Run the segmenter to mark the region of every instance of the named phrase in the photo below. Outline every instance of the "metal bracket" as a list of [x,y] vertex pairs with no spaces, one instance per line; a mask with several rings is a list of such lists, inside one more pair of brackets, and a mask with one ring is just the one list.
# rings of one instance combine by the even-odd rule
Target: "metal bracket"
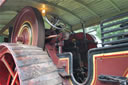
[[119,83],[121,85],[128,85],[128,79],[127,81],[128,78],[124,77],[117,76],[103,75],[99,75],[98,77],[98,81],[99,80],[103,82],[115,83]]

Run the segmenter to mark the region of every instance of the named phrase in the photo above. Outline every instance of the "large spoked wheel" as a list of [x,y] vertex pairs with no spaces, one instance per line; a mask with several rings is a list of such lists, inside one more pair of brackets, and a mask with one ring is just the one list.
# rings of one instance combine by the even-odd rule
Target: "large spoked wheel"
[[48,56],[47,52],[43,52],[42,49],[35,46],[31,46],[18,44],[1,44],[0,47],[1,51],[0,49],[0,85],[61,85],[61,79],[58,74],[56,70],[56,66],[54,65],[52,61]]
[[16,67],[15,64],[14,59],[13,61],[13,56],[10,52],[9,49],[4,46],[0,46],[0,50],[1,48],[0,53],[0,75],[1,73],[0,78],[0,85],[15,85],[15,84],[19,85],[19,80],[17,70],[15,67]]
[[[18,74],[17,81],[20,82],[20,85],[61,85],[62,83],[62,81],[57,71],[57,69],[55,65],[54,65],[47,52],[42,50],[44,47],[45,40],[45,36],[44,23],[42,17],[40,13],[36,8],[30,7],[26,7],[21,10],[21,11],[17,16],[14,27],[11,39],[12,43],[18,43],[13,45],[15,45],[10,47],[8,47],[12,49],[11,51],[13,56],[11,57],[13,61],[10,61],[11,63],[14,62],[14,67],[11,67],[11,69],[16,69],[16,70]],[[5,69],[8,66],[3,65]],[[9,71],[7,77],[10,75]],[[8,78],[6,78],[7,81],[5,81],[6,83],[8,80]],[[14,78],[11,78],[11,82],[13,79]],[[37,47],[32,47],[34,46],[39,46]],[[26,46],[28,45],[32,45],[30,46]],[[23,45],[24,44],[25,44],[27,45]],[[39,47],[40,47],[42,48],[38,48]]]
[[44,23],[43,20],[41,13],[35,8],[31,7],[27,7],[23,8],[17,16],[13,30],[12,35],[11,41],[14,43],[20,43],[25,44],[38,46],[42,48],[44,47],[45,37]]

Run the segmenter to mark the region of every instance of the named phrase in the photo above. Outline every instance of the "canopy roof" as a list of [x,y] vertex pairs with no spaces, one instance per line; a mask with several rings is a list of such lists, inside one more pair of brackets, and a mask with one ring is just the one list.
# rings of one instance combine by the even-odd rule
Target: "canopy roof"
[[121,13],[128,12],[128,0],[6,0],[4,4],[0,7],[0,29],[4,29],[2,28],[9,23],[12,20],[13,23],[14,19],[13,21],[12,18],[13,19],[20,10],[22,8],[26,6],[32,6],[37,8],[40,9],[42,8],[42,4],[46,4],[46,11],[49,13],[55,14],[56,15],[66,23],[70,27],[75,30],[81,28],[81,22],[84,22],[86,26],[91,26],[97,24],[98,24],[103,20],[110,17],[114,16]]

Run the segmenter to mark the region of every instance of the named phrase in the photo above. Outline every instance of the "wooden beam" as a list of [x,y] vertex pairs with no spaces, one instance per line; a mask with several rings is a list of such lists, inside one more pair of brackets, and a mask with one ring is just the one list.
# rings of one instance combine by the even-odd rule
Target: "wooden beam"
[[[100,18],[94,18],[96,19],[93,18],[86,21],[88,22],[85,22],[86,26],[86,28],[92,26],[100,24],[101,21],[103,20],[111,17],[114,16],[127,12],[128,12],[127,8],[119,12],[113,13],[112,13],[109,15],[104,15],[104,16]],[[81,25],[81,23],[79,23],[72,26],[73,31],[74,30],[77,30],[82,28]]]
[[4,24],[0,24],[0,27],[4,27],[5,25]]
[[18,9],[19,8],[12,6],[13,7],[6,6],[4,6],[0,8],[0,12],[9,11],[17,11]]
[[0,24],[2,25],[6,25],[9,21],[10,20],[0,20]]
[[64,7],[50,2],[42,0],[38,1],[36,2],[38,2],[50,5],[60,9],[71,14],[80,20],[82,20],[80,16],[77,15],[68,9]]
[[84,2],[80,0],[73,0],[75,1],[82,5],[91,13],[97,17],[100,18],[100,16],[87,6],[86,6],[85,2]]
[[70,24],[62,18],[56,14],[54,14],[50,12],[51,13],[47,13],[48,15],[52,15],[56,17],[60,20],[64,22],[62,23],[69,25],[67,26],[71,26],[71,24]]
[[[38,6],[39,4],[36,3],[40,2],[40,4],[43,3],[50,5],[65,11],[73,15],[73,16],[75,16],[76,18],[80,19],[80,17],[71,11],[63,7],[47,1],[32,1],[30,3],[32,3],[31,5],[35,7]],[[18,8],[16,6],[11,6],[10,8],[9,6],[3,6],[3,7],[2,6],[0,10],[2,13],[3,11],[16,11],[16,12],[19,12],[20,9],[23,8],[23,6],[18,6]],[[69,23],[61,18],[60,18],[65,24],[67,24],[67,25],[71,26]],[[34,2],[33,4],[32,2]],[[35,2],[37,2],[35,3]],[[35,5],[37,5],[35,6]],[[18,8],[20,8],[18,9]],[[29,1],[28,1],[29,2]]]
[[13,25],[14,22],[16,17],[14,17],[11,21],[0,30],[0,34],[3,34],[4,31],[8,29],[8,27]]
[[0,15],[0,21],[11,21],[9,20],[13,19],[14,16],[8,16],[10,15],[6,16]]
[[8,37],[8,35],[6,34],[0,34],[0,36],[3,36]]
[[72,25],[68,23],[68,22],[63,19],[59,17],[59,19],[63,21],[63,23],[69,25],[67,26],[72,26]]
[[108,1],[119,13],[121,11],[115,3],[111,0],[105,0]]
[[0,17],[2,15],[8,16],[7,15],[11,16],[10,15],[12,16],[18,14],[16,13],[0,13]]
[[[96,18],[92,18],[94,19],[86,20],[88,21],[83,23],[87,25],[86,26],[85,28],[96,25],[100,23],[101,19]],[[72,30],[75,30],[82,29],[81,23],[77,23],[79,24],[76,24],[72,26]]]

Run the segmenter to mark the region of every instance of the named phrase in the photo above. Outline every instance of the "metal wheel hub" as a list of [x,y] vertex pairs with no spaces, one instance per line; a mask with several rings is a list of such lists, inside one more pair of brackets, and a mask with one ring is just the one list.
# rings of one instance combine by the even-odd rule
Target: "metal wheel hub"
[[17,38],[17,43],[28,44],[30,44],[31,46],[32,42],[32,32],[31,27],[29,23],[26,23],[22,25],[19,31]]

